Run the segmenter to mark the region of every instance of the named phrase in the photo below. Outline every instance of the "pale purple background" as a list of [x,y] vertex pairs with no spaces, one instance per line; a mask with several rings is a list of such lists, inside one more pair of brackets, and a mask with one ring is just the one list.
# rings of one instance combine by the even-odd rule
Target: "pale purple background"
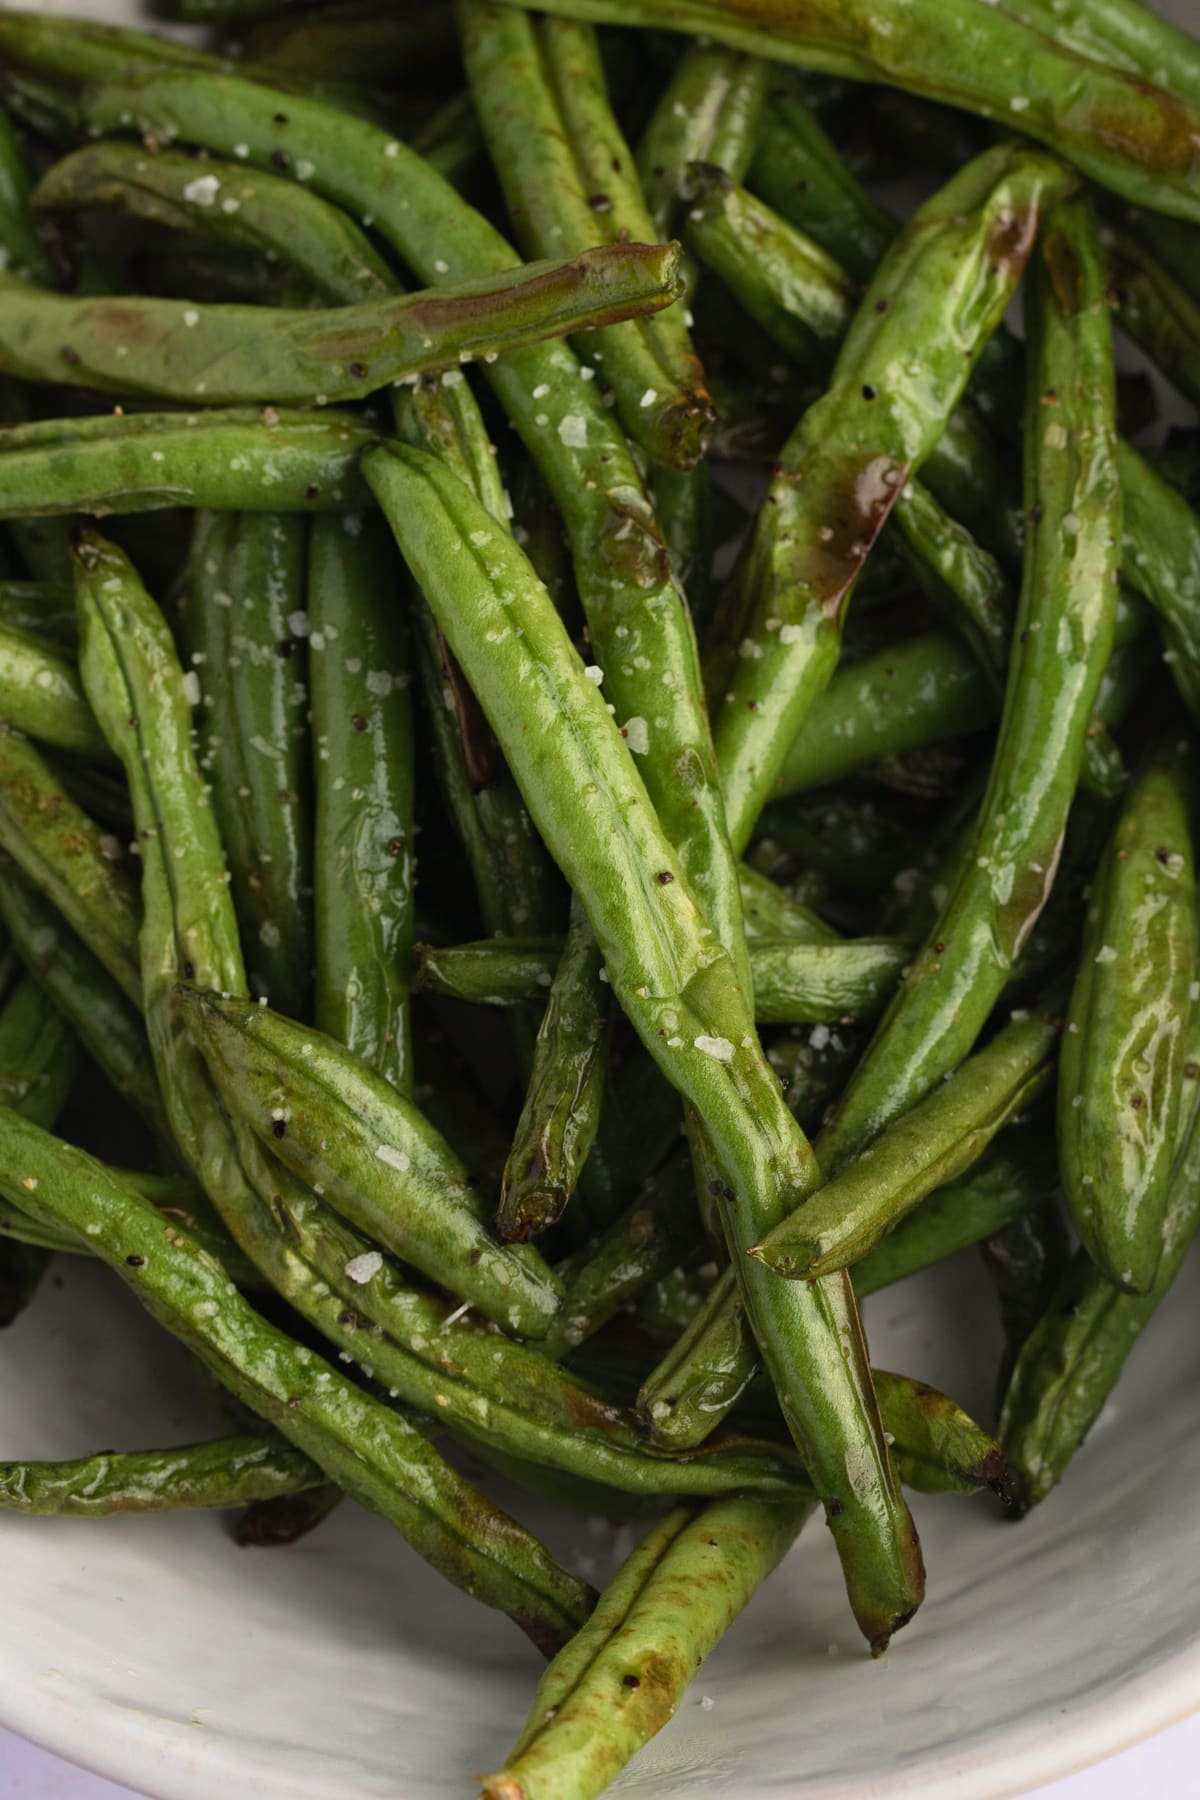
[[[1200,1718],[1200,1714],[1100,1765],[1036,1791],[1037,1800],[1128,1800],[1135,1794],[1155,1795],[1160,1800],[1200,1800]],[[5,1800],[135,1800],[133,1792],[86,1773],[0,1729],[0,1795]],[[395,1800],[405,1800],[399,1791]]]

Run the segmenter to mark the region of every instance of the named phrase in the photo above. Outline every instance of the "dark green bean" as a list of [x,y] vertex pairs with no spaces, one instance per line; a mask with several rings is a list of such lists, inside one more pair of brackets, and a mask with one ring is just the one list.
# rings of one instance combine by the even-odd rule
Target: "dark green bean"
[[1124,578],[1145,597],[1156,614],[1170,672],[1194,722],[1200,720],[1200,516],[1151,466],[1149,462],[1129,445],[1121,441],[1118,452],[1124,508]]
[[232,1437],[165,1450],[105,1452],[67,1462],[0,1462],[0,1508],[37,1516],[94,1517],[200,1508],[230,1508],[310,1488],[322,1480],[320,1467],[285,1439],[273,1436]]
[[117,1093],[139,1113],[164,1148],[171,1150],[172,1141],[141,1016],[102,964],[58,915],[48,913],[41,895],[9,863],[0,864],[0,914],[32,976],[69,1024]]
[[188,680],[197,709],[197,743],[229,869],[231,891],[239,922],[251,989],[294,1017],[308,1017],[311,996],[313,857],[308,731],[306,572],[306,522],[300,514],[206,514],[196,520],[183,607],[183,636],[193,669]]
[[1194,804],[1193,741],[1173,734],[1158,747],[1129,790],[1091,891],[1060,1063],[1058,1121],[1061,1175],[1072,1218],[1095,1265],[1116,1285],[1141,1294],[1150,1291],[1161,1258],[1186,1054],[1185,1038],[1193,977],[1196,928],[1191,814]]
[[736,180],[742,179],[756,148],[769,72],[768,64],[759,59],[697,42],[685,48],[642,135],[637,152],[637,168],[650,217],[659,238],[676,235],[685,200],[682,192],[687,165],[695,161],[724,168]]
[[186,506],[239,510],[306,511],[363,507],[368,501],[356,468],[360,451],[377,438],[371,426],[349,414],[261,409],[70,418],[0,429],[0,517],[24,518],[84,511],[99,515]]
[[272,78],[302,83],[327,77],[332,69],[340,83],[377,87],[436,80],[439,68],[454,56],[454,24],[447,8],[411,13],[382,11],[373,1],[333,0],[323,6],[307,7],[300,13],[284,12],[253,25],[241,40],[241,55]]
[[1200,105],[1200,58],[1194,37],[1137,0],[1011,0],[1010,13],[1083,58],[1130,72]]
[[557,965],[534,1050],[531,1076],[503,1176],[497,1226],[502,1239],[525,1242],[555,1224],[568,1205],[598,1129],[611,1035],[609,996],[600,955],[588,921],[576,901],[563,951]]
[[1168,381],[1194,403],[1200,402],[1200,295],[1191,294],[1157,260],[1150,250],[1127,234],[1118,232],[1109,236],[1110,276],[1117,303],[1116,321],[1148,354]]
[[30,212],[29,199],[32,183],[17,137],[4,110],[0,106],[0,268],[44,287],[56,286],[54,269],[37,235]]
[[407,1094],[412,1082],[408,976],[413,927],[413,734],[407,635],[399,568],[389,536],[375,513],[314,521],[309,545],[308,640],[313,735],[316,743],[315,792],[316,1023]]
[[151,156],[142,146],[108,140],[83,146],[53,166],[39,182],[33,204],[48,212],[104,206],[170,229],[200,234],[223,246],[274,254],[304,278],[314,295],[328,304],[348,304],[357,299],[382,298],[395,284],[387,266],[364,231],[343,212],[293,181],[258,170],[250,173],[236,163],[210,159],[200,168],[194,157],[164,149]]
[[70,648],[75,644],[76,632],[73,597],[69,588],[38,581],[0,580],[0,622],[5,627],[26,635],[43,638],[60,648]]
[[234,1541],[241,1547],[266,1548],[287,1546],[295,1543],[322,1524],[343,1500],[343,1492],[336,1484],[324,1481],[318,1485],[291,1493],[255,1501],[242,1513],[233,1528]]
[[1193,1122],[1182,1146],[1172,1177],[1162,1255],[1153,1287],[1143,1296],[1121,1292],[1098,1270],[1082,1247],[1075,1255],[1057,1287],[1046,1313],[1027,1339],[1016,1364],[1001,1413],[1000,1437],[1018,1484],[1018,1502],[1025,1508],[1043,1499],[1057,1483],[1105,1405],[1127,1357],[1175,1279],[1200,1222],[1200,1131]]
[[1116,455],[1113,369],[1101,253],[1086,203],[1070,201],[1055,207],[1036,262],[1026,433],[1025,478],[1031,529],[1004,714],[973,849],[929,939],[913,965],[822,1137],[824,1164],[831,1174],[930,1089],[969,1051],[1052,887],[1102,670],[1111,648],[1120,539],[1120,499]]
[[1005,1343],[998,1379],[997,1404],[1002,1404],[1018,1355],[1048,1306],[1070,1259],[1070,1246],[1060,1210],[1053,1198],[1047,1198],[980,1242],[982,1258],[996,1292]]
[[94,823],[70,797],[32,744],[15,732],[0,730],[0,844],[79,937],[137,1008],[142,998],[139,964],[140,907],[125,855],[117,840]]
[[48,641],[0,623],[0,715],[13,726],[52,747],[94,758],[106,759],[107,749],[81,688],[72,661]]
[[895,234],[897,222],[865,193],[801,95],[792,88],[782,70],[775,70],[763,112],[755,154],[747,176],[748,183],[782,218],[803,229],[858,282],[868,283]]
[[[432,292],[363,301],[354,306],[298,311],[241,305],[182,305],[175,300],[125,296],[78,299],[32,291],[15,277],[0,277],[0,370],[30,380],[80,385],[102,392],[204,404],[338,402],[360,398],[406,377],[527,346],[544,338],[626,319],[670,305],[680,292],[676,247],[613,243],[557,261],[543,261]],[[203,184],[214,201],[220,184],[216,176],[200,175],[192,185]]]

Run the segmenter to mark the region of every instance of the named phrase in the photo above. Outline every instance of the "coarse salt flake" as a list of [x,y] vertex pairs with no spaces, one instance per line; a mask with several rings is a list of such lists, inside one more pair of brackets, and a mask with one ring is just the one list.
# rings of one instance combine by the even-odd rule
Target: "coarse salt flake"
[[201,703],[201,691],[199,677],[196,671],[193,669],[186,672],[183,676],[181,685],[184,696],[189,706],[195,707]]
[[627,721],[623,729],[626,741],[631,751],[641,756],[649,753],[649,729],[646,719],[640,716],[634,716]]
[[584,671],[586,678],[598,687],[603,683],[604,677],[604,672],[602,668],[597,665],[593,664],[585,666]]
[[408,1154],[387,1144],[379,1144],[375,1151],[376,1159],[401,1172],[407,1172],[411,1167],[411,1159]]
[[366,1284],[379,1272],[383,1265],[383,1259],[379,1250],[370,1250],[351,1259],[345,1264],[344,1273],[351,1280],[360,1285]]
[[731,1041],[723,1037],[700,1034],[693,1039],[694,1046],[705,1054],[725,1063],[731,1062],[734,1054],[734,1047]]
[[584,448],[587,444],[587,419],[582,415],[570,413],[564,416],[558,425],[558,435],[564,446],[570,448]]
[[183,197],[186,201],[202,206],[213,206],[220,187],[220,180],[212,174],[198,177],[184,186],[182,191]]

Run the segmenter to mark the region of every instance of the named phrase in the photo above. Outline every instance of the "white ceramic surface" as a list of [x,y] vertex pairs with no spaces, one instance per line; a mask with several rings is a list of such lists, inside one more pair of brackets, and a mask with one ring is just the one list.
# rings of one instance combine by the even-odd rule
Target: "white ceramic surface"
[[[998,1521],[987,1504],[922,1498],[916,1507],[930,1574],[930,1599],[884,1660],[871,1664],[848,1620],[828,1535],[814,1525],[712,1657],[676,1718],[627,1773],[618,1790],[656,1800],[851,1800],[907,1795],[929,1800],[995,1800],[1025,1791],[1140,1739],[1200,1706],[1200,1437],[1195,1428],[1200,1352],[1195,1323],[1199,1269],[1193,1261],[1131,1362],[1115,1398],[1061,1490],[1019,1528]],[[537,1677],[539,1661],[511,1627],[444,1584],[381,1521],[347,1505],[312,1539],[285,1552],[238,1552],[213,1517],[87,1521],[0,1520],[0,1723],[157,1800],[375,1800],[457,1800],[471,1791],[471,1774],[499,1765]],[[64,1457],[107,1444],[148,1447],[212,1430],[203,1413],[180,1410],[189,1386],[186,1359],[97,1268],[60,1258],[52,1285],[0,1345],[0,1442],[6,1455]],[[867,1302],[874,1359],[935,1382],[983,1413],[998,1352],[991,1299],[972,1255]],[[543,1528],[563,1557],[602,1579],[629,1533],[555,1518]],[[49,10],[119,17],[136,10],[124,0],[52,2]],[[512,1509],[538,1525],[537,1509],[514,1493]],[[1194,20],[1195,0],[1174,0],[1174,17]]]

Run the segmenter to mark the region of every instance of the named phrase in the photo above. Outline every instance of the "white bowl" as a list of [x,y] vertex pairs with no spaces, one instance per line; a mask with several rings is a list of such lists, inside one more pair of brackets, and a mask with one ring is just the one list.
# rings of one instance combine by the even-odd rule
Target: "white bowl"
[[[618,1784],[655,1800],[841,1800],[919,1794],[923,1800],[991,1800],[1025,1791],[1142,1739],[1200,1706],[1200,1436],[1194,1427],[1200,1364],[1194,1261],[1131,1359],[1115,1398],[1061,1488],[1019,1527],[999,1520],[988,1502],[916,1498],[929,1573],[929,1600],[883,1661],[871,1663],[849,1619],[828,1534],[815,1523],[713,1655],[673,1721]],[[244,1800],[462,1800],[474,1775],[501,1765],[540,1671],[536,1654],[504,1619],[476,1606],[429,1571],[386,1524],[347,1503],[314,1537],[286,1551],[238,1551],[215,1516],[79,1521],[0,1519],[0,1723],[155,1800],[208,1800],[225,1789]],[[187,1360],[106,1272],[63,1257],[38,1302],[3,1338],[0,1444],[4,1456],[66,1457],[109,1445],[135,1449],[213,1432],[193,1394]],[[932,1381],[985,1417],[999,1348],[991,1295],[973,1254],[867,1302],[875,1361]],[[565,1556],[603,1579],[629,1533],[547,1515],[515,1493],[508,1502]],[[137,11],[123,0],[51,8],[119,18]],[[1194,0],[1174,0],[1181,23]]]

